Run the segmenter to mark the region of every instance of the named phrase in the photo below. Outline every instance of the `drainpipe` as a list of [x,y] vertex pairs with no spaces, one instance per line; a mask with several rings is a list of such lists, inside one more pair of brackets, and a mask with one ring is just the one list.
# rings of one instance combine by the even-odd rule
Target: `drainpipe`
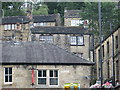
[[[115,64],[114,64],[114,35],[112,34],[112,59],[113,61],[112,61],[112,66],[113,66],[112,69],[113,70],[113,81],[112,81],[113,86],[115,86]],[[112,31],[112,24],[110,23],[110,31]],[[112,32],[111,32],[112,33]]]

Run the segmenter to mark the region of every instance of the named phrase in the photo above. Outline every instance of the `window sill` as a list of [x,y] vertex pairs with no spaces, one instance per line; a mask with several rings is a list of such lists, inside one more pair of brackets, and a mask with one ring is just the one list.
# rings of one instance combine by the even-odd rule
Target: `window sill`
[[49,87],[59,87],[59,85],[49,85]]
[[12,82],[4,82],[5,85],[12,84],[14,83]]
[[84,44],[82,45],[71,45],[70,43],[70,46],[86,46]]

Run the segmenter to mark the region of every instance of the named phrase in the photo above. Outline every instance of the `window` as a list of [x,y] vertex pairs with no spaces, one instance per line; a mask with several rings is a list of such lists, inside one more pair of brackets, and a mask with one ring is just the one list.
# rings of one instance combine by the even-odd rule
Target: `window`
[[71,36],[70,39],[70,44],[73,45],[84,45],[84,40],[83,36]]
[[109,40],[107,43],[107,56],[109,56]]
[[10,30],[11,29],[11,25],[8,25],[7,29]]
[[15,25],[13,23],[12,25],[12,30],[14,30],[15,29]]
[[80,22],[80,20],[71,20],[71,26],[79,26]]
[[98,51],[98,59],[100,63],[100,48]]
[[117,50],[118,48],[118,36],[115,37],[116,41],[115,39],[115,46]]
[[104,44],[102,47],[102,56],[104,59]]
[[53,43],[53,36],[47,35],[49,36],[41,36],[40,34],[40,41],[44,41],[48,43]]
[[43,24],[41,21],[40,26],[44,26],[44,22]]
[[58,85],[58,70],[50,70],[49,74],[50,80],[50,85]]
[[79,36],[78,39],[78,45],[83,45],[83,36]]
[[4,30],[7,30],[7,25],[4,25]]
[[76,36],[71,36],[70,39],[71,45],[76,45],[77,44],[76,40]]
[[50,86],[54,85],[58,85],[58,70],[48,70],[50,71],[44,70],[38,70],[38,85],[50,85]]
[[37,23],[34,23],[34,26],[37,26]]
[[4,68],[4,83],[7,84],[11,84],[12,82],[12,67],[7,67],[9,68]]
[[39,70],[38,73],[38,84],[45,85],[46,85],[46,78],[47,80],[46,74],[46,70]]

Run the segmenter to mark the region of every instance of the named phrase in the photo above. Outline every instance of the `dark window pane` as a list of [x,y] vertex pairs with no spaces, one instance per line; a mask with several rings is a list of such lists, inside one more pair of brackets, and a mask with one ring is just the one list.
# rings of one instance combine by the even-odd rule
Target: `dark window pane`
[[58,78],[50,78],[50,85],[58,85]]
[[38,78],[38,84],[46,84],[46,78]]
[[5,82],[8,82],[8,76],[5,76]]
[[40,71],[42,70],[38,71],[38,77],[42,77],[42,71]]
[[8,74],[8,68],[5,68],[5,74]]
[[46,70],[43,70],[43,77],[46,77]]
[[50,70],[50,77],[53,77],[53,70]]
[[12,82],[12,75],[10,75],[9,78],[9,82]]
[[58,77],[58,71],[56,69],[54,72],[54,77]]
[[12,74],[12,68],[9,68],[9,74]]

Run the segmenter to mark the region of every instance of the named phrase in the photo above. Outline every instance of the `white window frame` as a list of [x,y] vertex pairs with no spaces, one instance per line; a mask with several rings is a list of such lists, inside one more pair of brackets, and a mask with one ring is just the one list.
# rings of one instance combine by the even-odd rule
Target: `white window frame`
[[[13,83],[13,75],[12,74],[9,74],[9,68],[12,68],[12,67],[4,67],[4,84],[12,84]],[[6,68],[8,68],[8,74],[7,75],[8,76],[8,82],[5,82],[5,76],[6,76],[5,71]],[[12,75],[12,82],[9,82],[9,77],[10,77],[10,75]],[[12,71],[13,71],[13,70]],[[13,73],[13,72],[12,72]]]
[[[59,74],[59,70],[55,69],[50,69],[52,70],[49,70],[49,86],[59,86]],[[51,78],[56,79],[58,79],[58,84],[56,85],[50,85],[50,80]],[[50,77],[50,71],[52,71],[53,71],[53,77]],[[58,71],[57,72],[57,76],[58,75],[56,78],[54,75],[54,71]]]
[[44,35],[40,35],[39,38],[40,41],[46,41],[46,39]]
[[80,24],[80,20],[71,20],[71,26],[79,26]]
[[77,42],[76,38],[77,40],[76,36],[71,36],[70,39],[70,44],[73,45],[77,45]]
[[81,36],[76,37],[79,39],[77,39],[78,45],[84,45],[84,38],[85,37]]
[[4,30],[8,30],[8,25],[4,25]]
[[7,28],[9,29],[7,30],[11,30],[11,25],[9,23]]
[[53,43],[53,36],[51,35],[40,35],[39,38],[40,41],[44,41],[49,43]]
[[[42,71],[42,77],[40,77],[39,77],[37,72],[37,76],[37,85],[47,85],[47,70],[46,69],[41,69],[42,70],[38,70],[38,72],[41,71]],[[46,84],[38,84],[38,79],[40,78],[42,78],[40,79],[45,78],[46,80]],[[43,77],[43,73],[44,70],[46,71],[46,77]]]
[[15,24],[12,24],[11,27],[13,31],[15,28]]
[[37,26],[37,23],[34,23],[34,26]]
[[[58,69],[49,69],[49,70],[45,69],[39,69],[37,72],[37,85],[42,86],[57,87],[59,86],[59,71]],[[50,77],[51,79],[50,74],[50,70],[53,70],[55,71],[56,70],[58,75],[58,77],[51,77],[53,78],[57,78],[58,80],[58,84],[56,85],[50,85]],[[40,70],[46,70],[46,79],[46,84],[38,84],[38,78],[45,78],[45,77],[38,77],[38,71],[42,71]]]
[[42,22],[41,21],[40,26],[44,26],[44,23]]
[[82,35],[80,36],[70,36],[70,45],[84,45],[84,36]]

